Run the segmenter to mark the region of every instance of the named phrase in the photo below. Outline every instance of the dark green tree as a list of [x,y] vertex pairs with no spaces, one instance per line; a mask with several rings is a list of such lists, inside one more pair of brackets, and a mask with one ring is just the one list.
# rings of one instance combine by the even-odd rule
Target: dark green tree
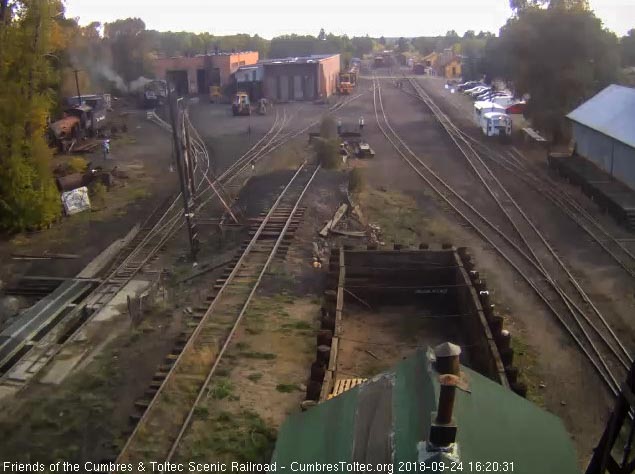
[[635,28],[628,31],[627,35],[621,38],[620,43],[620,47],[621,65],[624,67],[635,66]]
[[404,37],[400,37],[397,42],[397,51],[401,53],[408,51],[408,42]]
[[[117,73],[122,77],[126,84],[142,76],[150,75],[149,58],[150,46],[145,28],[145,24],[140,18],[129,18],[105,24],[104,35],[110,45],[114,68]],[[188,52],[192,52],[191,43],[188,46]]]
[[588,9],[581,8],[578,1],[574,6],[546,8],[528,7],[509,20],[501,30],[500,41],[491,44],[495,47],[488,49],[489,56],[490,75],[499,75],[510,81],[518,95],[528,94],[527,114],[535,126],[545,131],[557,141],[563,138],[566,127],[564,115],[602,88],[616,80],[619,61],[617,37],[602,27],[601,21]]
[[350,40],[354,49],[354,55],[358,57],[362,57],[364,55],[372,53],[374,45],[374,40],[367,35],[363,37],[354,37]]

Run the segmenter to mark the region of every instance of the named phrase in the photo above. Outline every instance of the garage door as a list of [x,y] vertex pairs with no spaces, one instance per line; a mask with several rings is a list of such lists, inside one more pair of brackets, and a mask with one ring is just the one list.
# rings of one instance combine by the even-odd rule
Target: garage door
[[303,77],[299,75],[295,75],[297,76],[293,76],[293,82],[294,100],[303,100],[304,98],[303,81]]
[[278,100],[278,95],[277,82],[275,77],[269,76],[267,77],[266,78],[266,93],[268,98],[272,100]]
[[289,77],[285,75],[281,75],[280,77],[279,75],[279,99],[282,101],[288,101],[289,99]]
[[307,100],[311,100],[315,99],[315,77],[312,73],[306,77],[305,86],[305,97]]

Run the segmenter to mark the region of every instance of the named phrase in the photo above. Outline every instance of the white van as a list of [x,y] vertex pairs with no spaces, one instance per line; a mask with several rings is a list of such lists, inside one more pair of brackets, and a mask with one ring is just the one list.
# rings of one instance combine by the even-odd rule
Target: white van
[[474,118],[477,124],[481,125],[481,118],[483,113],[490,112],[496,112],[505,113],[505,107],[501,105],[488,101],[477,101],[474,105]]
[[505,113],[497,112],[486,112],[482,114],[480,123],[483,133],[487,136],[511,136],[512,130],[512,121],[510,116]]

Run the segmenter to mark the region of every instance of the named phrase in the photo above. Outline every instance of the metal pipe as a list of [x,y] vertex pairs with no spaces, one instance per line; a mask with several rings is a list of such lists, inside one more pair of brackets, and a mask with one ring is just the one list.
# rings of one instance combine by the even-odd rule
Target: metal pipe
[[78,78],[78,74],[79,70],[78,69],[74,69],[73,71],[74,73],[76,85],[77,92],[78,98],[78,105],[81,106],[82,102],[82,98],[81,96]]
[[436,420],[435,420],[437,424],[446,425],[450,424],[452,421],[456,390],[455,382],[452,380],[446,380],[447,376],[453,379],[458,377],[446,374],[441,381],[439,400],[438,404]]

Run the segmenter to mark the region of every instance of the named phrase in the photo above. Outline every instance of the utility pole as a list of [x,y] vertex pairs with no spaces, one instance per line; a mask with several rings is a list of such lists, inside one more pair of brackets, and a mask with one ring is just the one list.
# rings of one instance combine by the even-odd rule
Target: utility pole
[[78,76],[78,72],[81,70],[75,69],[73,70],[75,79],[77,92],[78,98],[78,105],[80,105],[81,107],[82,99],[79,85]]
[[172,128],[176,165],[179,178],[185,217],[190,247],[192,261],[195,263],[199,245],[197,233],[193,218],[194,215],[190,208],[190,187],[186,181],[186,172],[184,168],[183,147],[179,136],[178,127],[176,97],[173,95],[172,86],[168,81],[168,99],[170,119]]
[[184,128],[186,150],[185,159],[185,167],[188,178],[188,181],[190,190],[190,194],[193,200],[196,190],[196,184],[194,172],[194,168],[196,165],[196,156],[193,150],[190,137],[189,128],[187,125]]

